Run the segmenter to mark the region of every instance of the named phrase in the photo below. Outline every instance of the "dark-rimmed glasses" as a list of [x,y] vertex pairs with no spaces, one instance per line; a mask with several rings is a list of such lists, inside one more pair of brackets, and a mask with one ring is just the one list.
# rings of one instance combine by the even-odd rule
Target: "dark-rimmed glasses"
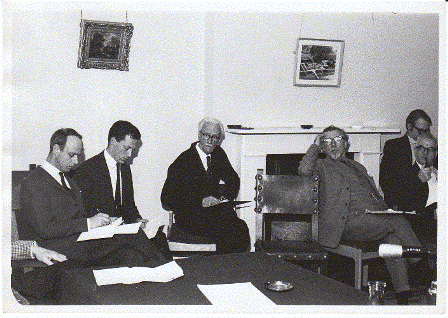
[[430,129],[429,128],[425,129],[421,129],[413,125],[413,129],[414,127],[418,132],[418,134],[421,134],[430,132]]
[[206,133],[200,132],[201,136],[202,136],[207,140],[211,140],[212,142],[216,142],[220,140],[220,136],[212,135]]
[[436,152],[437,149],[434,147],[424,147],[423,145],[419,145],[414,148],[419,151],[431,152],[433,153]]
[[344,138],[343,136],[336,136],[338,137],[330,138],[326,138],[322,139],[322,142],[328,145],[331,145],[332,140],[333,141],[338,144],[339,143],[341,143]]

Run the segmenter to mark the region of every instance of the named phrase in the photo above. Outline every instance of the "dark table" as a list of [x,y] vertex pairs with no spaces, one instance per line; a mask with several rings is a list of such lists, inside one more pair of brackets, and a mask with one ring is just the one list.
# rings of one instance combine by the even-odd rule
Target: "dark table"
[[[184,272],[184,276],[167,283],[144,282],[130,285],[121,284],[100,286],[96,284],[91,268],[69,269],[62,272],[61,277],[59,294],[61,298],[61,304],[97,304],[108,305],[112,304],[133,305],[207,305],[211,304],[198,288],[196,284],[222,284],[250,282],[277,305],[364,305],[368,303],[368,294],[329,278],[274,257],[261,253],[239,253],[224,255],[198,256],[176,260]],[[293,284],[295,288],[286,292],[274,292],[264,289],[265,281],[283,280]]]

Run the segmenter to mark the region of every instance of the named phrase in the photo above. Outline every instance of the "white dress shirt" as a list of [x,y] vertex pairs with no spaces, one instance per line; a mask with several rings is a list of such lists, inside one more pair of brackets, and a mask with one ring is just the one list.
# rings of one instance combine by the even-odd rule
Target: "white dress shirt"
[[[113,193],[114,199],[115,197],[116,188],[117,176],[117,163],[113,157],[109,154],[107,150],[105,150],[104,153],[105,158],[107,166],[109,170],[109,175],[110,175]],[[122,190],[122,186],[123,182],[120,182],[120,192],[123,193]],[[120,176],[121,180],[119,181],[122,181],[121,170],[120,172]]]
[[416,161],[416,160],[414,152],[414,147],[416,146],[417,142],[417,141],[408,136],[407,136],[411,147],[412,159],[412,166]]
[[199,147],[199,143],[196,144],[196,149],[199,155],[205,169],[206,170],[208,169],[207,162],[207,154],[205,154],[205,152]]
[[[62,172],[57,168],[55,167],[47,161],[45,161],[42,166],[42,168],[48,172],[60,185],[63,185],[61,179],[60,174],[58,173]],[[69,183],[66,180],[66,184],[68,188],[71,188]]]

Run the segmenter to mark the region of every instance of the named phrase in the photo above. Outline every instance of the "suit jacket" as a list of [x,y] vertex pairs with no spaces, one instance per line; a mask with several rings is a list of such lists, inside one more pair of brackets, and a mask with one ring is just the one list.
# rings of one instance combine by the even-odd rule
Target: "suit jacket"
[[[319,148],[313,144],[302,159],[299,166],[299,174],[308,176],[316,173],[320,176],[319,193],[319,213],[318,230],[319,242],[324,246],[333,247],[337,247],[341,239],[349,215],[350,195],[349,183],[336,161],[330,158],[318,159]],[[346,159],[359,171],[368,179],[374,190],[377,197],[381,197],[374,182],[373,178],[369,176],[364,166],[354,160]]]
[[109,216],[122,217],[125,223],[130,223],[134,222],[141,217],[134,201],[134,194],[131,167],[127,164],[121,164],[122,188],[122,197],[123,205],[117,210],[115,204],[115,200],[113,194],[113,187],[116,185],[112,185],[109,170],[107,166],[104,151],[99,154],[89,159],[82,164],[70,174],[80,187],[88,218],[100,212],[108,214]]
[[38,245],[58,252],[64,254],[68,257],[76,254],[72,247],[80,233],[87,230],[87,221],[80,190],[74,181],[69,178],[66,179],[70,186],[71,190],[66,189],[61,185],[46,171],[42,167],[38,167],[24,179],[21,185],[21,192],[20,197],[21,209],[16,215],[20,238],[23,240],[32,240],[37,241]]
[[[188,222],[189,216],[195,215],[196,217],[205,211],[202,205],[202,199],[208,196],[213,196],[219,198],[221,195],[230,200],[236,199],[239,191],[240,180],[237,174],[231,165],[226,154],[222,148],[217,146],[211,155],[211,164],[209,168],[209,173],[205,170],[196,148],[197,142],[194,142],[189,149],[180,154],[174,162],[169,167],[166,180],[162,191],[161,198],[162,205],[165,209],[172,210],[176,216],[176,222],[181,223]],[[222,180],[225,184],[220,186]]]
[[419,168],[412,163],[412,150],[407,135],[402,136],[402,137],[386,141],[380,166],[380,171],[379,180],[381,188],[384,194],[385,201],[390,208],[397,206],[397,210],[410,211],[424,208],[428,197],[428,184],[420,181],[418,177]]

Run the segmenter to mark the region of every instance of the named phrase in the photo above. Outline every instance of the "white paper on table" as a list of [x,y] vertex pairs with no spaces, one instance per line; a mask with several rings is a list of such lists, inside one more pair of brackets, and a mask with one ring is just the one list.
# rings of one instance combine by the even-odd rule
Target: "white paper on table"
[[121,217],[116,220],[110,224],[105,226],[101,226],[90,230],[86,232],[82,232],[78,238],[77,241],[93,240],[94,239],[108,238],[113,237],[118,227],[123,221]]
[[137,233],[140,227],[141,223],[142,222],[136,222],[138,223],[124,224],[123,224],[117,227],[115,231],[115,234],[133,234]]
[[145,281],[156,282],[168,282],[184,275],[182,268],[174,261],[170,262],[154,268],[144,267],[123,267],[97,270],[93,270],[94,277],[98,286],[123,283],[121,284],[132,284]]
[[225,284],[209,285],[197,285],[201,291],[213,305],[224,306],[230,306],[235,307],[239,306],[246,307],[251,307],[272,306],[276,304],[262,293],[250,282],[244,283]]

